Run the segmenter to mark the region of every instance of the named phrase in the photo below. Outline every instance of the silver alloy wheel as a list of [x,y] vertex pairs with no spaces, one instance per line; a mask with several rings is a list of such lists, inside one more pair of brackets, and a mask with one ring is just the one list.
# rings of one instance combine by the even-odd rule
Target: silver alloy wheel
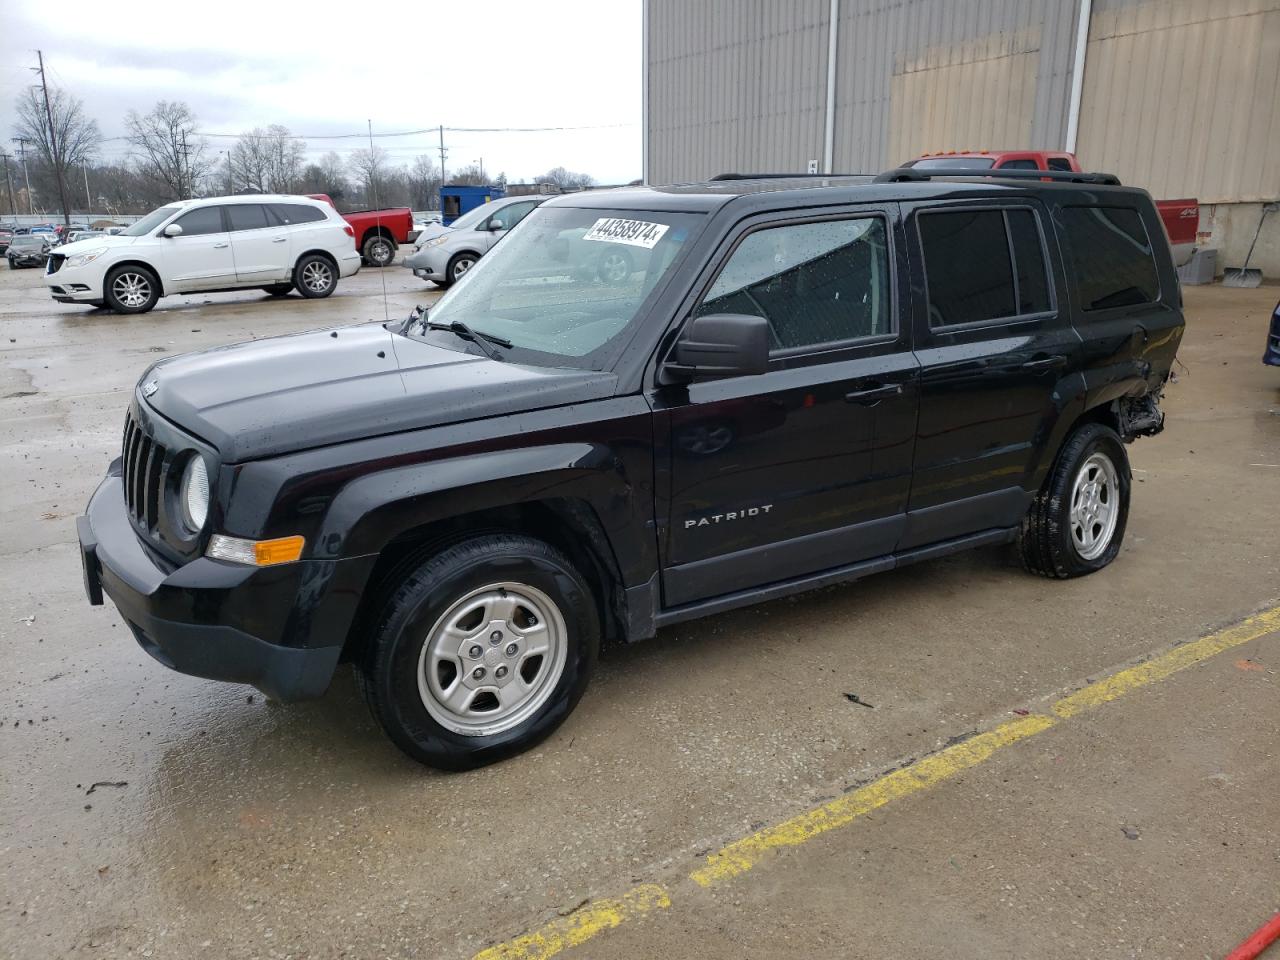
[[328,264],[320,260],[316,260],[307,264],[302,273],[302,280],[309,290],[319,293],[328,289],[332,282],[332,271]]
[[1104,553],[1110,544],[1118,523],[1120,494],[1117,471],[1111,459],[1105,453],[1098,451],[1089,456],[1078,470],[1073,485],[1069,515],[1069,524],[1072,543],[1080,558],[1087,561],[1095,559]]
[[145,305],[151,297],[151,287],[149,279],[144,275],[140,273],[130,271],[119,274],[112,283],[112,291],[114,298],[122,305],[129,308],[136,308]]
[[417,679],[421,701],[432,718],[447,729],[466,736],[490,736],[512,729],[539,712],[560,681],[567,657],[567,629],[560,608],[543,592],[527,584],[502,582],[474,589],[451,605],[431,628],[420,650]]
[[601,279],[607,282],[614,283],[619,282],[627,277],[629,273],[629,264],[625,255],[618,252],[608,253],[601,261],[599,272]]
[[475,261],[469,258],[461,258],[455,262],[452,272],[452,277],[455,281],[459,279],[474,265]]
[[370,260],[375,263],[382,264],[389,263],[392,258],[392,251],[389,243],[384,239],[379,239],[370,244]]

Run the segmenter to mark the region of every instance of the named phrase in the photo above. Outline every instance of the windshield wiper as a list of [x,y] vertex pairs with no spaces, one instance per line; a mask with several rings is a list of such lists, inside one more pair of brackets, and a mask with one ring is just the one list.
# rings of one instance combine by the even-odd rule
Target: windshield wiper
[[497,361],[503,360],[501,354],[492,350],[486,345],[485,341],[510,350],[513,345],[511,341],[495,335],[475,331],[462,321],[456,320],[449,323],[426,323],[426,329],[447,330],[462,338],[478,345],[488,358]]

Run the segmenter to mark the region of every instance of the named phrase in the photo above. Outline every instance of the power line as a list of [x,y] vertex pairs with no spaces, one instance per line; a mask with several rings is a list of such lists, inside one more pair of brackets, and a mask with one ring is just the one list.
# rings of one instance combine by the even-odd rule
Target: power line
[[[574,126],[522,127],[465,127],[437,126],[405,131],[372,134],[373,139],[398,138],[412,136],[434,135],[440,132],[485,133],[527,133],[584,131],[625,128],[639,126],[635,123],[607,124]],[[319,135],[311,134],[255,134],[251,131],[241,133],[201,132],[200,137],[238,139],[245,137],[260,139],[325,140],[356,139],[365,140],[371,137],[367,132]],[[103,141],[126,141],[128,136],[103,137]]]

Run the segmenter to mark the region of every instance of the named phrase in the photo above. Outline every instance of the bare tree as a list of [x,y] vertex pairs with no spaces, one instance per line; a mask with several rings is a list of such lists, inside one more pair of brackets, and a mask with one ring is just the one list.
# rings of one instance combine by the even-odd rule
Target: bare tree
[[348,166],[351,175],[363,188],[368,202],[375,202],[381,183],[388,171],[389,156],[384,149],[374,146],[369,149],[356,149],[351,155]]
[[474,185],[481,186],[490,184],[490,180],[476,163],[454,171],[449,178],[449,183],[457,185]]
[[204,181],[212,165],[206,140],[199,136],[198,120],[185,102],[160,100],[145,116],[131,110],[125,120],[127,139],[134,149],[134,159],[140,173],[159,187],[166,200],[189,198],[194,192],[195,185]]
[[229,160],[233,181],[249,191],[260,193],[289,193],[295,189],[302,178],[302,169],[306,143],[291,135],[287,127],[275,123],[266,129],[256,128],[241,135],[230,151]]
[[[50,180],[55,183],[61,178],[64,183],[73,183],[71,171],[83,165],[96,153],[102,138],[96,121],[85,114],[82,101],[58,87],[50,87],[48,104],[53,123],[51,129],[42,94],[36,87],[30,87],[16,98],[15,108],[18,118],[13,127],[13,134],[28,141],[34,146],[38,164],[48,171]],[[60,162],[55,166],[55,155]]]
[[550,184],[563,191],[569,191],[585,189],[595,184],[595,179],[588,174],[571,171],[562,166],[558,166],[535,178],[535,182]]
[[441,184],[440,171],[431,157],[427,155],[420,155],[413,162],[408,171],[407,177],[410,190],[410,206],[417,210],[439,209],[439,191]]

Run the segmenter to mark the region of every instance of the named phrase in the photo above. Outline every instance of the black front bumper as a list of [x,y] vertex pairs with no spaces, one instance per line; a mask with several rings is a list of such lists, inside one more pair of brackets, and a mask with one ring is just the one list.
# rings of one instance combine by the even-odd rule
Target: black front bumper
[[[250,684],[274,698],[287,702],[321,695],[327,688],[342,651],[343,624],[349,624],[358,592],[327,612],[321,609],[327,588],[344,579],[334,575],[346,561],[306,561],[261,568],[229,563],[202,557],[175,568],[157,559],[140,541],[128,517],[119,473],[112,471],[92,496],[85,516],[76,519],[89,603],[102,604],[104,594],[112,599],[143,650],[176,671],[210,679]],[[324,628],[311,629],[313,621]]]
[[1263,357],[1263,363],[1269,365],[1280,366],[1280,304],[1278,304],[1273,313],[1271,318],[1267,341]]

